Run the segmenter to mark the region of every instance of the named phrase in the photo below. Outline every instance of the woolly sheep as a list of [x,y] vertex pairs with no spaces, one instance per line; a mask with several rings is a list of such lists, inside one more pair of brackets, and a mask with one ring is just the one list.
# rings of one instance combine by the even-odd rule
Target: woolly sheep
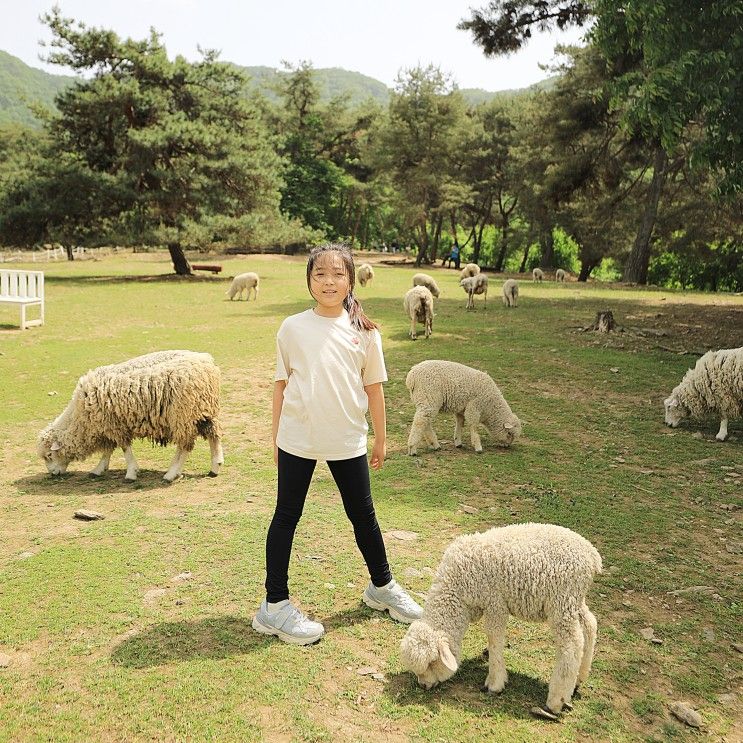
[[356,277],[359,282],[361,286],[364,286],[374,278],[374,273],[373,269],[371,265],[367,263],[362,263],[359,267],[356,273]]
[[557,282],[564,282],[566,278],[566,273],[563,269],[559,268],[560,269],[557,269],[555,274],[555,278]]
[[466,309],[474,309],[474,295],[484,294],[484,305],[486,306],[488,285],[488,278],[482,273],[460,280],[460,284],[468,294],[468,299]]
[[675,387],[669,397],[664,401],[665,411],[665,423],[674,428],[685,418],[700,419],[710,414],[721,417],[720,428],[715,438],[723,442],[728,436],[728,420],[743,418],[743,347],[731,349],[724,349],[708,352],[698,359],[694,368],[687,371],[680,384]]
[[468,277],[474,276],[480,273],[480,267],[476,264],[472,263],[468,263],[463,268],[460,273],[460,280]]
[[259,288],[259,275],[253,272],[246,272],[238,275],[234,277],[230,286],[226,293],[231,301],[237,294],[238,300],[242,299],[243,290],[246,290],[246,298],[249,302],[252,290],[256,302]]
[[556,663],[550,680],[546,706],[555,715],[568,708],[577,685],[587,680],[591,667],[597,632],[597,621],[584,600],[594,578],[602,569],[601,556],[588,540],[567,528],[550,524],[526,523],[497,528],[456,538],[445,551],[426,599],[422,618],[412,623],[402,641],[400,657],[403,668],[416,674],[419,684],[428,689],[450,678],[458,668],[463,638],[469,624],[482,618],[488,641],[489,667],[483,690],[498,694],[504,689],[508,676],[503,657],[506,624],[509,614],[523,620],[547,622],[552,629],[557,651]]
[[503,303],[508,307],[517,307],[519,291],[518,282],[514,279],[507,279],[504,283],[502,288],[503,298]]
[[158,444],[176,443],[177,450],[164,479],[170,483],[180,475],[186,458],[199,435],[209,440],[211,452],[211,476],[216,476],[223,461],[219,416],[220,372],[210,354],[179,350],[150,353],[121,363],[98,367],[88,372],[79,379],[70,402],[62,413],[40,433],[37,449],[51,475],[63,474],[71,461],[83,460],[94,452],[102,452],[102,458],[91,474],[100,476],[108,469],[110,457],[117,446],[123,448],[127,466],[125,480],[135,481],[139,469],[131,448],[133,439],[147,438]]
[[479,423],[483,424],[495,439],[498,446],[508,447],[521,435],[521,422],[512,412],[496,384],[488,374],[456,362],[441,360],[427,360],[412,366],[406,378],[406,385],[416,409],[408,440],[408,455],[415,456],[420,442],[424,439],[435,449],[439,449],[440,445],[433,428],[433,422],[439,411],[454,413],[456,419],[454,439],[455,447],[462,447],[462,431],[465,424],[469,427],[472,445],[476,452],[482,452],[481,440],[477,430]]
[[416,273],[413,277],[413,286],[424,286],[429,289],[434,298],[439,298],[440,294],[440,291],[438,286],[434,279],[429,275],[424,273]]
[[540,282],[544,279],[544,275],[543,271],[539,268],[534,268],[532,272],[533,280],[536,281]]
[[404,307],[406,312],[410,319],[411,324],[410,329],[410,338],[416,341],[417,337],[416,323],[419,322],[423,324],[425,329],[425,338],[428,339],[432,332],[432,322],[434,314],[433,309],[433,296],[428,288],[424,286],[415,286],[407,291],[404,297]]

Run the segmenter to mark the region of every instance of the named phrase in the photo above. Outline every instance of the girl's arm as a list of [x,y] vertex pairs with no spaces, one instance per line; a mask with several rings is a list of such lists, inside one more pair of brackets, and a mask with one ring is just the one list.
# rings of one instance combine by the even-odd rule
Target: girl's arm
[[272,415],[272,438],[274,453],[274,462],[278,465],[278,448],[276,442],[280,416],[283,404],[283,394],[287,383],[286,380],[275,381],[273,394]]
[[370,462],[371,469],[380,469],[383,465],[386,454],[386,415],[384,394],[381,382],[363,387],[368,397],[368,407],[372,423],[374,434],[374,442]]

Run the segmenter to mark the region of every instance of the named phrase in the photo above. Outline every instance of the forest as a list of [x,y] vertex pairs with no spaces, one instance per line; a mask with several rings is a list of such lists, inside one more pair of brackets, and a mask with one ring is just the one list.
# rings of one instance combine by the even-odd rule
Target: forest
[[432,65],[401,70],[386,106],[373,98],[360,102],[342,94],[323,100],[309,60],[288,65],[271,96],[261,94],[242,71],[206,49],[198,62],[170,58],[158,32],[142,40],[121,39],[113,30],[90,28],[53,10],[43,18],[54,35],[46,59],[80,73],[74,83],[55,95],[56,110],[36,108],[42,127],[11,124],[0,126],[0,246],[32,249],[54,242],[65,246],[71,259],[73,246],[167,246],[177,273],[191,272],[184,251],[294,251],[325,240],[343,240],[358,248],[409,248],[419,266],[445,258],[456,239],[465,258],[496,272],[564,268],[578,277],[714,291],[743,292],[743,84],[743,6],[738,2],[712,0],[699,7],[677,0],[637,2],[561,0],[501,0],[471,12],[460,24],[487,56],[518,50],[536,28],[586,26],[586,46],[558,48],[554,84],[472,105],[448,73]]

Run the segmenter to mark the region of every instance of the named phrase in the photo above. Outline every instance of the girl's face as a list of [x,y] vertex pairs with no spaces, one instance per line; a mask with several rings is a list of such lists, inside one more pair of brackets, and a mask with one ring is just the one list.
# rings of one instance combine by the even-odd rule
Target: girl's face
[[310,291],[317,304],[322,315],[324,311],[330,314],[341,314],[344,301],[348,295],[350,287],[350,281],[342,257],[338,252],[329,251],[318,257],[310,273]]

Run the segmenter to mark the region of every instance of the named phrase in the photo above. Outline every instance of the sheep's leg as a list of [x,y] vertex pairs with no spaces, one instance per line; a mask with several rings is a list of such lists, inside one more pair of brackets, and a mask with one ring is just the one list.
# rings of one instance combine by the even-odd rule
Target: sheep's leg
[[136,481],[139,469],[130,444],[123,449],[126,462],[126,467],[125,480],[130,481]]
[[412,422],[408,442],[408,454],[415,457],[419,445],[424,438],[429,427],[432,427],[432,423],[433,417],[428,410],[422,409],[417,409]]
[[219,473],[220,467],[224,462],[224,457],[220,439],[216,436],[209,438],[210,449],[211,453],[211,468],[208,476],[216,477]]
[[481,453],[483,450],[481,440],[478,432],[478,428],[480,421],[480,413],[470,405],[465,408],[464,415],[465,424],[470,428],[472,446],[477,453]]
[[89,473],[94,476],[100,476],[109,469],[109,462],[113,452],[113,448],[105,451],[104,452],[101,459],[94,469]]
[[720,424],[720,428],[715,438],[720,441],[725,441],[728,436],[728,418],[723,418]]
[[488,638],[488,651],[489,667],[483,690],[492,693],[501,693],[508,679],[504,658],[505,636],[507,613],[502,615],[485,616],[484,629]]
[[455,413],[455,422],[454,445],[458,448],[462,446],[462,434],[464,423],[464,415],[460,413]]
[[579,612],[579,619],[583,633],[584,639],[583,653],[577,677],[577,682],[576,686],[584,682],[587,678],[590,672],[593,658],[597,633],[597,620],[584,602]]
[[432,421],[433,420],[429,420],[426,428],[424,432],[424,436],[428,444],[435,450],[439,450],[441,447],[436,434],[433,428]]
[[190,451],[178,446],[174,458],[171,463],[169,468],[162,479],[164,479],[169,482],[173,482],[181,473],[186,459]]
[[411,317],[411,322],[410,337],[412,340],[416,340],[417,338],[416,323],[416,319],[415,317]]
[[562,620],[553,626],[553,633],[557,649],[555,667],[549,685],[547,704],[547,709],[555,714],[561,713],[565,705],[570,703],[575,688],[584,650],[584,637],[578,617],[567,620]]

